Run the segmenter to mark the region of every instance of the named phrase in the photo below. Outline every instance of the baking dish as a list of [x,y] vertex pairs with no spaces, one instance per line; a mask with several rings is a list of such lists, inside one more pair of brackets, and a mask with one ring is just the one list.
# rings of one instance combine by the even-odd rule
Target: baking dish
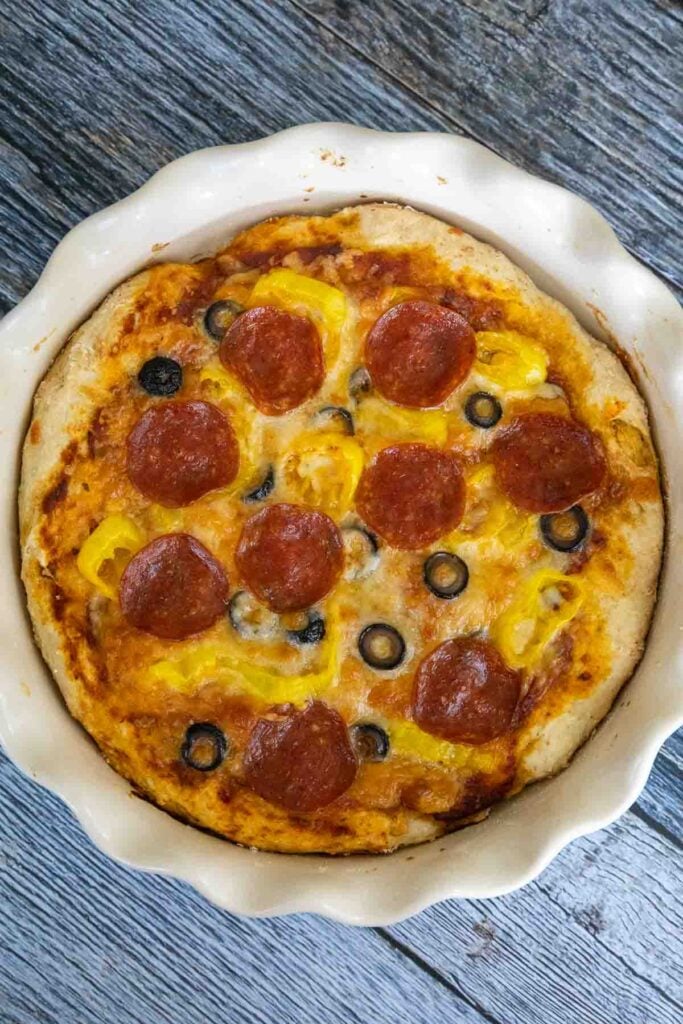
[[[165,872],[187,880],[216,903],[234,912],[262,915],[308,910],[355,924],[387,924],[448,896],[487,897],[510,891],[534,877],[567,842],[612,820],[638,796],[660,744],[683,719],[681,616],[675,597],[681,574],[680,471],[677,448],[683,382],[682,313],[666,288],[625,252],[604,220],[583,201],[510,165],[476,143],[440,134],[387,134],[345,125],[321,124],[294,128],[259,142],[200,151],[168,165],[132,196],[81,223],[60,243],[35,289],[0,326],[2,485],[4,525],[0,553],[5,614],[0,629],[0,740],[10,756],[30,775],[64,797],[102,850],[134,866]],[[70,718],[33,644],[18,576],[15,501],[18,454],[35,387],[67,336],[118,282],[152,261],[193,259],[218,249],[232,233],[271,214],[324,212],[366,199],[401,201],[452,222],[502,249],[543,288],[568,306],[591,332],[617,344],[629,356],[651,408],[655,433],[666,474],[670,505],[668,550],[657,608],[646,655],[613,712],[565,773],[494,809],[488,821],[435,842],[384,857],[356,856],[342,859],[277,855],[242,849],[184,825],[130,794],[130,786],[107,766],[80,727]]]

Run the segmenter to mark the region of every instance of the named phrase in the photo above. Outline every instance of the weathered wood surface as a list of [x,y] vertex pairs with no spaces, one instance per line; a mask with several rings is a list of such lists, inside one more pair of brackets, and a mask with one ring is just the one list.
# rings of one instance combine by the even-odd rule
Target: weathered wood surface
[[[676,122],[683,76],[683,7],[673,0],[436,0],[417,4],[404,0],[284,0],[218,4],[161,0],[68,3],[0,0],[0,310],[7,310],[30,288],[58,238],[82,217],[131,191],[167,160],[200,146],[251,139],[300,121],[337,118],[394,130],[437,129],[466,133],[528,169],[573,188],[601,208],[629,249],[675,287],[680,288],[681,152]],[[28,781],[0,755],[0,1024],[166,1024],[204,1022],[482,1022],[493,1024],[674,1024],[682,1019],[681,869],[683,736],[669,740],[639,801],[617,824],[566,849],[539,880],[517,894],[489,902],[450,902],[391,929],[356,931],[313,918],[244,922],[216,910],[183,884],[130,871],[110,862],[92,846],[61,802]]]

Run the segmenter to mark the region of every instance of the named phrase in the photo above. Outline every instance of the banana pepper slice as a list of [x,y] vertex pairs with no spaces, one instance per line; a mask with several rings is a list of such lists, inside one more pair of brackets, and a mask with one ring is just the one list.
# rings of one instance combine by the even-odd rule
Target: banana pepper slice
[[477,357],[475,365],[477,372],[495,384],[509,390],[522,389],[539,384],[545,381],[547,375],[548,357],[544,349],[533,340],[515,331],[483,331],[476,334]]
[[507,547],[522,544],[533,531],[534,523],[532,517],[520,512],[495,488],[493,464],[486,463],[477,467],[467,475],[467,505],[462,523],[451,535],[452,542],[476,539],[481,540],[497,539]]
[[439,410],[414,410],[393,405],[377,397],[370,395],[362,400],[355,414],[357,432],[361,434],[379,433],[394,438],[420,440],[440,446],[445,445],[448,434],[448,421],[446,413]]
[[453,743],[431,735],[409,720],[393,720],[388,723],[387,730],[389,734],[392,751],[400,755],[419,758],[420,760],[446,764],[450,767],[462,767],[472,762],[476,762],[476,769],[483,772],[490,771],[496,766],[496,756],[492,751],[480,750],[470,745]]
[[102,577],[102,572],[106,563],[112,561],[118,552],[127,552],[131,557],[144,545],[145,537],[142,531],[131,518],[121,515],[115,514],[107,517],[97,526],[84,543],[77,557],[77,567],[81,574],[103,594],[111,600],[116,599],[116,588]]
[[511,603],[493,624],[491,635],[507,664],[513,668],[526,668],[538,661],[544,650],[560,630],[576,616],[583,605],[585,596],[583,583],[575,576],[569,576],[552,569],[541,569],[528,578],[520,587]]
[[331,432],[309,433],[297,440],[283,459],[281,475],[287,486],[298,501],[324,511],[334,519],[340,519],[350,508],[363,468],[364,460],[363,448],[352,438]]
[[250,307],[269,305],[279,306],[291,312],[308,316],[314,321],[323,334],[328,364],[337,356],[339,337],[347,316],[347,299],[342,291],[317,279],[298,273],[287,268],[277,268],[259,278],[253,289],[248,303]]
[[340,647],[340,632],[338,618],[332,612],[327,619],[327,634],[321,648],[321,666],[314,672],[288,676],[273,668],[259,665],[242,656],[238,648],[231,645],[202,644],[179,659],[158,661],[149,667],[146,673],[148,680],[160,682],[184,692],[192,692],[207,676],[234,686],[237,692],[245,693],[270,703],[287,703],[302,704],[307,699],[323,692],[334,680],[338,672]]

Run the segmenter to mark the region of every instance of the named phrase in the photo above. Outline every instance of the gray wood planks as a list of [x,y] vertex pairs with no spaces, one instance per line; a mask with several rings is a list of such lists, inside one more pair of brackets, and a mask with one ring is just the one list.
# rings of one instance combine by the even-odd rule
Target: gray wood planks
[[4,758],[0,764],[0,991],[19,1024],[42,1020],[94,1024],[117,1012],[117,1020],[155,1024],[178,1019],[193,1024],[208,1018],[266,1022],[274,1019],[330,1021],[433,1021],[437,1016],[469,1023],[479,1020],[601,1024],[625,1020],[632,1024],[673,1024],[681,1004],[681,909],[676,900],[681,874],[669,843],[630,814],[609,829],[571,844],[537,881],[518,893],[493,901],[449,902],[388,930],[353,930],[314,918],[292,918],[269,922],[239,920],[219,912],[180,882],[134,873],[108,860],[93,847],[65,807],[50,794],[29,784]]
[[403,0],[388,4],[378,0],[359,3],[328,0],[295,0],[296,4],[373,63],[427,102],[434,114],[530,170],[574,189],[597,205],[631,249],[679,288],[682,284],[676,223],[680,225],[683,172],[680,125],[683,67],[680,10],[658,8],[641,0],[567,0],[552,3],[536,0],[416,4]]

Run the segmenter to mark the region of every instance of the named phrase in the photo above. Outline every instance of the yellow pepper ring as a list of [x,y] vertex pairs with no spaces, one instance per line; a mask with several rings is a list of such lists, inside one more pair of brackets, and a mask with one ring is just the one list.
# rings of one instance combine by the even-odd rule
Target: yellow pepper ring
[[541,656],[544,650],[561,629],[578,614],[584,602],[584,584],[575,576],[569,576],[552,569],[541,569],[527,579],[519,589],[511,603],[492,626],[491,635],[508,665],[513,668],[526,668],[535,663]]
[[460,768],[470,764],[479,771],[492,771],[497,761],[495,753],[489,750],[482,750],[467,744],[453,743],[436,737],[426,732],[413,722],[406,720],[390,720],[387,725],[392,751],[397,754]]
[[530,517],[519,512],[506,498],[493,488],[494,469],[492,463],[483,463],[474,468],[467,476],[467,487],[468,503],[463,521],[450,537],[453,543],[474,538],[485,539],[505,536],[507,540],[521,539],[527,531],[530,521]]
[[440,446],[446,444],[448,433],[448,421],[447,414],[440,410],[417,410],[404,408],[390,403],[376,396],[367,396],[360,404],[356,413],[356,429],[359,434],[385,434],[389,437],[399,439],[411,438]]
[[185,692],[192,692],[206,677],[237,685],[241,691],[268,702],[302,704],[309,698],[320,694],[334,681],[338,670],[340,647],[340,634],[337,616],[331,612],[326,622],[327,632],[321,648],[321,666],[317,671],[291,676],[284,675],[276,669],[258,665],[244,657],[240,648],[231,644],[222,647],[212,644],[202,644],[179,659],[159,661],[149,667],[146,673],[148,680],[162,683]]
[[116,589],[103,579],[101,574],[105,563],[112,560],[119,551],[126,551],[132,556],[144,545],[145,536],[135,522],[127,516],[115,514],[105,518],[88,537],[81,548],[76,561],[77,567],[81,574],[103,594],[111,600],[116,598]]
[[322,432],[303,435],[285,456],[282,465],[282,478],[300,502],[325,511],[333,518],[341,518],[350,508],[363,469],[364,459],[363,450],[358,443],[350,437],[330,432]]
[[477,353],[476,370],[482,376],[506,389],[521,389],[542,383],[546,379],[548,364],[548,356],[544,349],[531,339],[515,331],[483,331],[476,334]]

